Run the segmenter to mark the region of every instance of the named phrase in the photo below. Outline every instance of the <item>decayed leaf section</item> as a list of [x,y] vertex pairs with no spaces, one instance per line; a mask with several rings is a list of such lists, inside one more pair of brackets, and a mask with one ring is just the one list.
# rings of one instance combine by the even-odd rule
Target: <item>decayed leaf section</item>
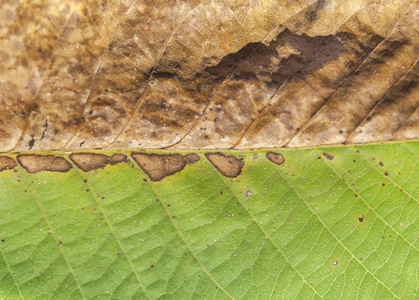
[[418,36],[419,14],[415,3],[395,1],[265,1],[244,3],[240,1],[165,1],[99,2],[40,1],[38,6],[6,0],[2,10],[4,15],[0,22],[3,63],[0,70],[0,151],[111,148],[115,149],[148,148],[196,149],[290,147],[412,139],[419,139]]

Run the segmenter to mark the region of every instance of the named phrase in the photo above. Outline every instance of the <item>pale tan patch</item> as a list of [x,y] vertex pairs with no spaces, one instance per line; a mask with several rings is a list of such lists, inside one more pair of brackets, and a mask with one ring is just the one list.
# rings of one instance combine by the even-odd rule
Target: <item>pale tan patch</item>
[[68,161],[61,157],[53,155],[47,155],[25,154],[16,156],[18,161],[27,172],[32,173],[36,173],[41,171],[60,172],[67,172],[73,167]]
[[269,152],[267,154],[266,152],[266,157],[271,161],[276,164],[279,165],[283,164],[285,161],[285,159],[282,154],[279,153]]
[[242,169],[245,163],[241,160],[232,155],[225,155],[221,153],[217,152],[219,153],[206,153],[205,155],[210,162],[216,167],[218,171],[224,175],[224,176],[234,178],[240,175]]
[[199,159],[199,155],[192,153],[185,156],[178,154],[156,154],[138,153],[134,153],[131,155],[145,173],[149,176],[152,181],[160,181],[164,178],[168,176],[172,175],[178,172],[182,171],[186,164],[196,163]]
[[13,169],[14,168],[18,165],[17,164],[11,157],[1,156],[0,159],[0,171]]
[[123,154],[114,154],[110,157],[106,155],[102,154],[90,153],[72,153],[69,158],[81,169],[85,172],[87,172],[101,168],[104,168],[108,164],[114,165],[123,161],[126,160],[127,156]]

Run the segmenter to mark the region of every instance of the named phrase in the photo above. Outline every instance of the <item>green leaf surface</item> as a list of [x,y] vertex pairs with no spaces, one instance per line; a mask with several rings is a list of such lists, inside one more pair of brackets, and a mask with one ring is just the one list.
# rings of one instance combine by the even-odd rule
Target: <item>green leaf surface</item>
[[[0,296],[5,299],[210,299],[356,299],[415,299],[419,283],[419,230],[417,220],[419,213],[419,141],[410,142],[304,149],[278,149],[286,161],[277,165],[266,157],[267,151],[222,151],[228,155],[233,155],[245,162],[240,174],[235,178],[225,176],[209,161],[204,152],[194,152],[200,156],[200,161],[186,165],[184,169],[159,181],[153,181],[133,159],[130,151],[122,151],[130,160],[87,172],[77,167],[67,153],[47,153],[65,158],[73,167],[67,172],[27,172],[19,162],[14,169],[0,171]],[[142,152],[168,154],[167,150]],[[19,154],[3,154],[14,159]],[[116,152],[94,151],[108,155]]]

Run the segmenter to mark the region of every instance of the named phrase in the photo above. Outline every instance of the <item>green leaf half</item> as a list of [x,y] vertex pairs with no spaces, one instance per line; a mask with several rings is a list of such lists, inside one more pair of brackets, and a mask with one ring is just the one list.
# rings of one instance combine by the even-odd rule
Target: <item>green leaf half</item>
[[[66,153],[36,153],[61,156],[73,166],[66,172],[43,171],[30,173],[17,162],[20,154],[5,154],[1,157],[11,157],[17,164],[0,171],[0,296],[6,299],[88,299],[92,298],[109,299],[256,299],[276,298],[295,299],[328,299],[349,298],[412,299],[417,296],[419,265],[419,232],[417,220],[419,213],[419,141],[355,146],[306,149],[281,149],[262,151],[222,151],[226,156],[235,156],[223,166],[214,166],[207,152],[195,152],[199,157],[198,162],[184,159],[187,152],[177,154],[182,168],[172,171],[174,155],[170,160],[148,160],[148,167],[140,166],[130,151],[118,152],[95,151],[95,153],[109,155],[103,168],[83,172]],[[240,172],[226,176],[220,170],[240,160]],[[149,175],[153,167],[173,172],[159,180]],[[127,159],[113,163],[109,157],[114,153],[125,154]],[[132,152],[147,154],[169,154],[164,151]]]

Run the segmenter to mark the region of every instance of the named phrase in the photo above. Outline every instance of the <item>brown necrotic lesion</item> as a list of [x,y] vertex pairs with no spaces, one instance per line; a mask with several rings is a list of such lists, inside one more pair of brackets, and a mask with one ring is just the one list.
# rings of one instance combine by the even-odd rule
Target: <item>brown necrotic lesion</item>
[[13,169],[14,168],[18,165],[17,164],[11,157],[4,156],[1,156],[0,159],[0,171]]
[[266,157],[271,161],[276,164],[279,165],[283,164],[285,161],[285,159],[281,153],[269,152],[267,154],[266,152]]
[[215,153],[206,153],[205,155],[207,158],[216,169],[222,174],[227,177],[234,178],[240,175],[241,172],[244,165],[244,162],[240,159],[236,157],[233,155],[225,155],[219,152]]
[[60,172],[66,172],[70,170],[72,166],[68,161],[61,157],[54,155],[49,155],[27,154],[22,154],[17,156],[18,161],[27,172],[32,173],[36,173],[41,171]]
[[172,175],[178,172],[182,171],[187,164],[192,164],[200,160],[200,156],[194,153],[190,153],[186,155],[178,154],[163,154],[141,153],[132,153],[131,155],[145,173],[149,176],[152,181],[160,181],[164,178],[168,176]]
[[87,172],[98,169],[106,167],[107,164],[114,165],[126,161],[127,161],[127,156],[123,154],[119,153],[114,154],[110,156],[104,154],[90,153],[71,153],[70,158],[76,165],[78,167],[85,172]]

